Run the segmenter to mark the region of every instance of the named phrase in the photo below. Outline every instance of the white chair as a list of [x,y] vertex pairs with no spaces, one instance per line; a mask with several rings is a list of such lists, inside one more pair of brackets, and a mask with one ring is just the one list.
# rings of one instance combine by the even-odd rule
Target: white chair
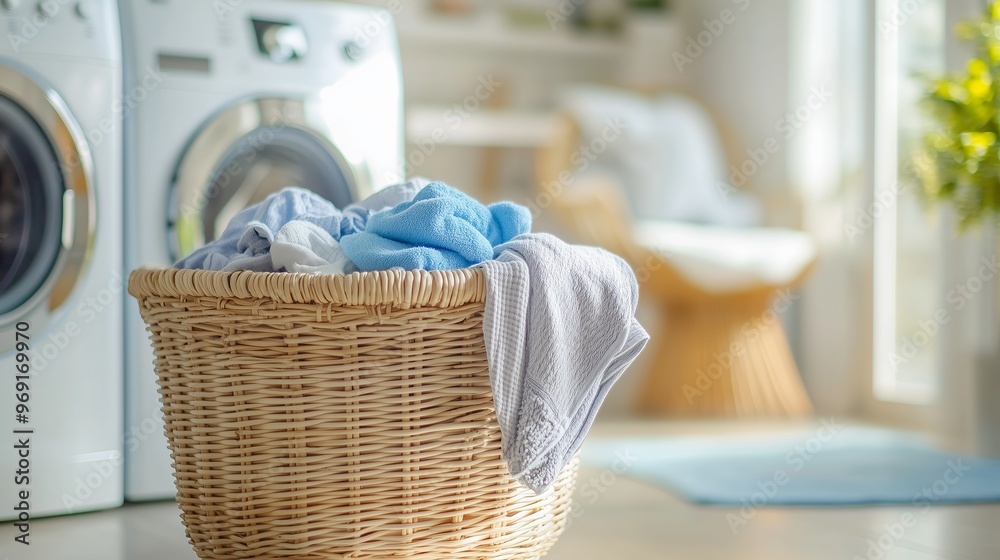
[[791,305],[788,290],[805,277],[817,256],[813,241],[801,232],[783,229],[715,227],[665,220],[633,220],[622,186],[611,173],[578,178],[566,185],[566,172],[574,170],[573,154],[581,144],[581,126],[574,117],[566,116],[551,144],[537,153],[537,179],[539,188],[551,201],[548,205],[577,241],[600,246],[623,256],[635,269],[645,301],[658,306],[663,326],[647,346],[649,368],[642,383],[638,406],[643,413],[676,416],[805,416],[813,411],[795,364],[779,315]]

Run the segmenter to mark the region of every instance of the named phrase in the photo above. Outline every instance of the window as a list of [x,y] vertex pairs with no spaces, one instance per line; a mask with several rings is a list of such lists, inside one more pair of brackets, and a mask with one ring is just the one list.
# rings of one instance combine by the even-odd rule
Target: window
[[875,396],[881,400],[919,404],[932,402],[937,396],[940,348],[935,316],[942,308],[942,227],[924,211],[915,195],[916,185],[907,171],[914,150],[920,142],[927,123],[920,101],[924,93],[925,75],[940,75],[945,71],[946,7],[944,0],[880,0],[878,4],[875,146],[875,201],[871,210],[874,229],[874,325],[873,388]]

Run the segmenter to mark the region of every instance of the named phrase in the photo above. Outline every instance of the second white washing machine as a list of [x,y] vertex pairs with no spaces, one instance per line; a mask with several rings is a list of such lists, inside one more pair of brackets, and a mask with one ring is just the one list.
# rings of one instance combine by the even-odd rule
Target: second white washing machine
[[[383,10],[337,3],[300,0],[174,0],[170,1],[136,0],[122,3],[124,34],[127,54],[125,206],[126,270],[149,264],[169,265],[220,234],[235,213],[286,186],[306,186],[342,207],[403,178],[402,80],[397,39],[391,14]],[[134,301],[126,301],[126,499],[134,500],[163,499],[175,495],[168,451],[158,401],[151,346]]]

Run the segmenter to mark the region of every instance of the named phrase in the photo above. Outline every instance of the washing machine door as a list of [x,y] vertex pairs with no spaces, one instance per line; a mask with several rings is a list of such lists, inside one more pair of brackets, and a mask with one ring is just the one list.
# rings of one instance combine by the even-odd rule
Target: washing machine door
[[172,258],[177,260],[221,235],[229,221],[241,210],[288,186],[296,186],[313,190],[341,208],[360,198],[370,190],[370,178],[359,165],[348,162],[341,150],[321,131],[323,126],[310,120],[306,100],[285,98],[251,99],[225,110],[210,121],[196,134],[179,163],[171,192],[169,227]]
[[14,346],[15,337],[10,332],[21,322],[30,322],[32,331],[41,332],[61,309],[82,277],[93,239],[95,220],[93,162],[81,129],[72,118],[66,105],[56,93],[15,68],[0,63],[0,354]]

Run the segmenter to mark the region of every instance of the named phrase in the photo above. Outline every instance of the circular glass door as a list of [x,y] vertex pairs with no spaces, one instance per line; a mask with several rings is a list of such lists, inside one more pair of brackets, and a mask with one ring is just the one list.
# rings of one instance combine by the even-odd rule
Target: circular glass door
[[178,168],[172,193],[172,215],[168,225],[172,231],[172,256],[175,260],[218,237],[237,213],[285,187],[294,186],[310,189],[341,208],[355,200],[361,181],[340,151],[307,122],[303,101],[291,99],[257,99],[235,106],[219,115],[201,130],[190,145]]
[[55,264],[61,248],[63,185],[57,159],[44,133],[30,116],[10,99],[0,96],[0,315],[5,315],[24,305],[46,282]]
[[19,321],[30,321],[33,329],[44,329],[65,306],[84,276],[89,255],[96,236],[96,206],[93,176],[93,160],[83,132],[58,94],[20,68],[0,63],[0,354],[14,346],[14,336],[7,336]]

